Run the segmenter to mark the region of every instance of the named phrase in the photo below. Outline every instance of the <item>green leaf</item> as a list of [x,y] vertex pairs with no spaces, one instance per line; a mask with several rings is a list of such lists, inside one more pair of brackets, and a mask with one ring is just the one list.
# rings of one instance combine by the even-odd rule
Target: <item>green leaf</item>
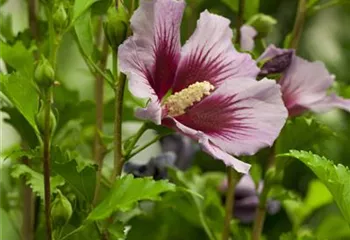
[[[326,186],[333,196],[346,221],[350,224],[350,172],[348,168],[340,164],[336,165],[329,160],[323,157],[317,155],[310,152],[302,151],[291,150],[290,153],[279,155],[282,156],[293,157],[298,159],[308,166],[316,175],[322,182]],[[319,195],[316,196],[319,198]]]
[[10,65],[11,67],[15,69],[27,78],[31,79],[33,75],[34,69],[34,58],[31,50],[26,49],[22,43],[23,42],[16,41],[15,45],[11,46],[7,44],[2,41],[0,41],[0,57],[4,60],[6,64]]
[[[1,90],[5,95],[26,119],[36,132],[39,133],[35,122],[35,115],[38,111],[38,107],[39,97],[34,86],[33,82],[29,79],[18,73],[14,73],[10,75],[0,75],[0,84]],[[32,61],[30,64],[33,65]]]
[[6,239],[17,240],[21,239],[21,237],[18,229],[15,228],[18,227],[17,222],[15,225],[15,223],[8,212],[5,209],[1,208],[0,211],[1,226],[0,233],[0,238],[2,239]]
[[94,44],[93,39],[94,39],[92,31],[91,16],[91,11],[87,11],[79,17],[76,22],[74,26],[75,31],[76,35],[75,35],[81,49],[80,49],[83,53],[85,55],[89,57],[91,57],[94,51]]
[[[40,196],[43,200],[45,195],[44,190],[44,178],[43,174],[36,172],[26,165],[22,164],[18,164],[14,166],[14,167],[11,174],[12,177],[17,178],[24,176],[26,179],[26,184],[30,186],[34,192]],[[65,183],[64,179],[59,176],[55,176],[50,178],[50,183],[51,193],[55,192],[58,187],[64,185]]]
[[[290,149],[303,150],[311,150],[315,151],[319,149],[322,143],[330,138],[335,135],[327,126],[319,122],[313,118],[303,117],[299,117],[292,119],[288,120],[286,124],[282,130],[277,142],[276,143],[276,153],[287,153]],[[285,159],[281,159],[283,160],[277,162],[277,167],[286,163]]]
[[88,217],[89,220],[98,220],[106,218],[114,212],[118,210],[122,211],[126,211],[132,209],[135,204],[139,201],[144,200],[159,200],[161,199],[159,195],[162,193],[170,191],[175,191],[176,187],[174,184],[170,183],[166,180],[156,181],[150,178],[135,178],[131,175],[127,175],[122,177],[115,182],[106,198],[92,211]]
[[64,153],[60,148],[54,147],[52,150],[52,171],[56,173],[65,179],[65,180],[79,196],[89,202],[92,202],[94,195],[95,186],[96,182],[96,165],[87,162],[77,161],[76,159],[72,159],[68,153],[68,152]]
[[[244,15],[244,19],[248,19],[254,15],[259,12],[259,8],[260,0],[248,0],[250,1],[245,1]],[[238,12],[239,0],[220,0],[229,7],[230,7],[232,11],[237,12]]]
[[114,237],[119,240],[121,239],[125,239],[125,227],[122,222],[117,222],[108,226],[108,232]]
[[75,22],[93,3],[99,0],[76,0],[74,1],[73,12],[73,18],[72,22]]
[[294,198],[284,199],[283,204],[286,210],[289,217],[293,221],[294,226],[299,227],[313,212],[321,207],[331,203],[333,200],[332,196],[328,190],[325,185],[318,180],[313,180],[315,181],[310,182],[306,196],[303,201],[297,196]]

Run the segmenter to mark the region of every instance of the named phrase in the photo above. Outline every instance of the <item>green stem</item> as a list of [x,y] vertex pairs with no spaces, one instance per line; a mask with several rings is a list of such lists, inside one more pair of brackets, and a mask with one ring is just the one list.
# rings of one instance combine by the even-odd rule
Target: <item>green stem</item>
[[[96,173],[96,181],[95,192],[93,202],[94,206],[98,200],[100,189],[102,172],[103,162],[104,157],[106,150],[100,135],[103,131],[104,107],[103,97],[104,93],[104,81],[102,75],[98,74],[95,80],[95,93],[96,109],[95,116],[96,114],[95,131],[94,144],[93,148],[94,158],[98,166],[98,169]],[[102,56],[100,62],[100,68],[105,70],[109,51],[108,41],[104,38],[102,49]]]
[[45,206],[45,211],[46,227],[47,239],[50,240],[52,239],[52,229],[50,211],[51,196],[50,187],[50,157],[51,136],[50,115],[51,107],[52,91],[51,86],[45,94],[44,104],[45,118],[45,129],[43,139],[43,157],[44,179],[44,184],[45,200],[44,198]]
[[298,6],[297,13],[291,37],[290,46],[288,47],[296,49],[298,45],[303,29],[304,24],[307,12],[307,7],[306,0],[299,0]]
[[224,228],[222,234],[222,240],[228,240],[230,236],[230,224],[232,217],[233,214],[234,196],[235,187],[240,177],[239,176],[238,172],[236,172],[233,168],[229,167],[227,169],[228,187],[226,195],[225,210]]
[[[253,228],[252,236],[252,240],[259,240],[261,236],[263,229],[265,219],[266,215],[266,209],[268,194],[271,188],[270,182],[265,178],[265,179],[262,191],[259,198],[259,204],[256,213]],[[275,145],[273,145],[270,150],[270,154],[267,165],[267,171],[270,169],[275,167]]]
[[[136,154],[132,154],[131,153],[135,146],[138,141],[144,133],[148,128],[148,124],[146,123],[144,123],[137,132],[134,136],[132,136],[130,143],[129,143],[124,155],[125,155],[127,159],[131,158],[131,155],[133,156]],[[143,150],[142,148],[141,152]]]
[[161,139],[161,138],[165,136],[163,135],[159,135],[157,136],[152,140],[144,145],[138,148],[133,152],[128,155],[125,156],[126,161],[127,160],[131,158],[142,151],[150,146]]
[[240,29],[243,24],[244,20],[244,14],[245,4],[245,0],[239,0],[239,4],[237,17],[236,24],[236,36],[235,43],[238,44],[240,43],[241,33],[240,34]]
[[122,147],[122,127],[123,103],[124,91],[126,79],[126,75],[121,73],[118,78],[117,57],[116,53],[113,53],[113,72],[115,79],[114,89],[115,93],[115,110],[114,133],[114,167],[111,178],[112,182],[114,182],[117,176],[121,174],[124,162]]
[[[44,102],[43,100],[45,114],[44,131],[42,138],[43,138],[43,157],[44,179],[44,194],[45,210],[46,230],[47,238],[45,239],[52,240],[52,228],[50,212],[51,197],[50,184],[50,169],[51,147],[51,141],[52,131],[51,120],[50,116],[53,97],[53,90],[51,85],[50,87],[44,90]],[[60,36],[56,35],[53,24],[51,10],[47,8],[47,14],[49,25],[49,44],[50,49],[49,56],[49,60],[56,73],[56,66],[57,52],[60,40]]]

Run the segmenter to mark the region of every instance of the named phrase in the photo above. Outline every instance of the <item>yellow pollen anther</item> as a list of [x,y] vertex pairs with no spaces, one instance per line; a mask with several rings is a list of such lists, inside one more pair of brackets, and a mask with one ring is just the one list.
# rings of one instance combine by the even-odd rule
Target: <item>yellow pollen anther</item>
[[210,95],[210,91],[215,89],[214,88],[213,84],[212,86],[208,81],[205,81],[201,82],[197,82],[188,86],[187,88],[180,91],[168,97],[164,103],[164,104],[168,111],[168,115],[173,117],[178,116],[184,114],[186,109],[191,106],[196,102],[198,102],[205,96]]

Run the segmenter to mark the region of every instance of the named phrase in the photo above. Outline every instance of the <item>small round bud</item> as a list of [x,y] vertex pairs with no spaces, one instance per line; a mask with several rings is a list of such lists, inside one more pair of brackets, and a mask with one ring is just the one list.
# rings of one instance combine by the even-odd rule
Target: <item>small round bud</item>
[[[45,132],[45,108],[43,102],[41,102],[41,104],[40,108],[38,112],[35,116],[35,121],[38,128],[41,134],[44,134]],[[50,108],[50,119],[49,125],[50,133],[51,135],[54,131],[56,127],[56,118]]]
[[270,33],[273,27],[277,22],[273,17],[263,14],[260,13],[253,16],[248,20],[247,24],[255,28],[255,29],[258,33],[258,34],[257,38],[261,38],[266,37],[268,33]]
[[47,59],[43,56],[42,56],[40,61],[38,63],[34,73],[34,78],[39,87],[45,88],[49,87],[53,84],[55,76],[55,73],[53,68]]
[[104,23],[104,28],[105,34],[109,44],[115,52],[116,51],[117,51],[118,46],[125,40],[127,32],[127,14],[125,9],[123,5],[120,5],[117,10],[115,7],[113,7],[109,8],[107,14],[107,19]]
[[67,198],[59,191],[55,199],[52,204],[51,210],[51,214],[53,225],[57,227],[62,227],[67,224],[70,219],[72,215],[72,208],[71,204]]
[[69,22],[68,19],[68,15],[64,6],[63,3],[60,3],[58,7],[54,13],[53,16],[53,21],[54,27],[56,32],[61,32],[67,27]]

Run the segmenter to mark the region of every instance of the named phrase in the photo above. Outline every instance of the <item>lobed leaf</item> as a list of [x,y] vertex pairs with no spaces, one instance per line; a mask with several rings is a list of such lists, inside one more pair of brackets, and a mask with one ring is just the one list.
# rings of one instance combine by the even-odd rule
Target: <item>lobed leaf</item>
[[[36,172],[26,165],[22,164],[18,164],[14,166],[14,167],[11,174],[12,177],[17,178],[24,176],[26,180],[26,184],[30,186],[35,193],[43,199],[44,199],[45,194],[44,187],[44,178],[43,174]],[[59,176],[55,176],[50,178],[50,183],[51,193],[55,192],[56,190],[59,186],[64,186],[65,182],[63,178]]]
[[75,159],[71,158],[68,153],[64,153],[60,148],[54,147],[52,150],[52,171],[64,178],[65,180],[79,196],[89,202],[92,202],[94,195],[96,180],[96,165],[85,162],[79,162]]
[[114,212],[118,210],[125,212],[133,208],[133,207],[138,201],[145,200],[159,200],[161,199],[159,195],[164,192],[175,191],[176,187],[174,184],[170,183],[166,180],[156,181],[150,178],[135,178],[131,175],[127,175],[118,179],[111,188],[110,192],[102,202],[92,211],[88,217],[89,220],[98,220],[103,219],[109,216]]

